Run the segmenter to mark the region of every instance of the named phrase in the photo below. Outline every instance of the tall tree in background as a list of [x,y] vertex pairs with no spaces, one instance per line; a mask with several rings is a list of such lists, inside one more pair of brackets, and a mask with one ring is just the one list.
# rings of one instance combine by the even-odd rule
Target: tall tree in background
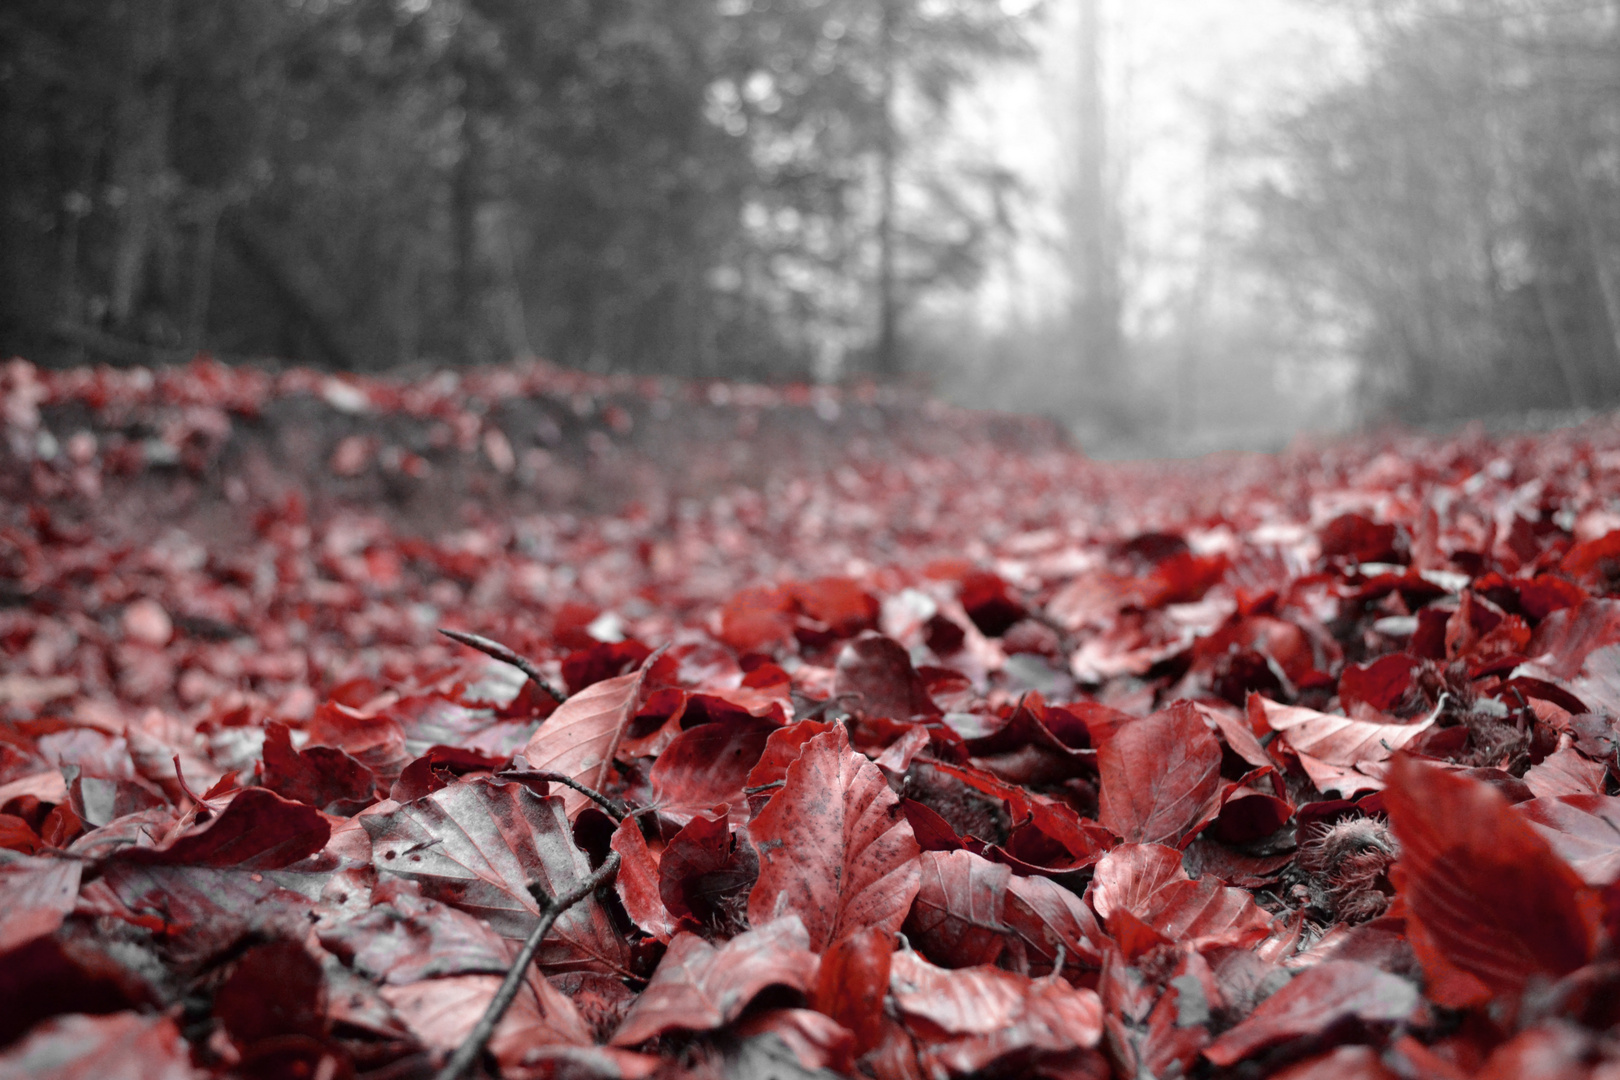
[[993,0],[663,0],[345,0],[325,5],[286,0],[13,0],[0,18],[0,349],[44,360],[170,360],[197,348],[365,369],[416,359],[487,363],[533,349],[563,363],[606,369],[802,378],[832,349],[895,371],[905,308],[920,290],[974,273],[992,217],[984,200],[938,196],[980,183],[985,176],[926,174],[908,143],[987,59],[1017,52],[1020,25]]
[[1276,129],[1282,174],[1260,191],[1263,250],[1298,297],[1331,305],[1362,358],[1365,396],[1370,413],[1419,421],[1536,406],[1559,408],[1620,403],[1620,122],[1620,11],[1613,5],[1571,5],[1560,0],[1390,0],[1375,7],[1364,24],[1365,73],[1305,104]]
[[1104,33],[1100,0],[1079,0],[1078,40],[1077,165],[1073,213],[1075,302],[1075,342],[1079,352],[1084,412],[1095,416],[1099,405],[1106,416],[1121,407],[1121,375],[1124,345],[1121,327],[1121,297],[1118,252],[1114,240],[1115,220],[1109,178],[1108,116],[1104,87]]

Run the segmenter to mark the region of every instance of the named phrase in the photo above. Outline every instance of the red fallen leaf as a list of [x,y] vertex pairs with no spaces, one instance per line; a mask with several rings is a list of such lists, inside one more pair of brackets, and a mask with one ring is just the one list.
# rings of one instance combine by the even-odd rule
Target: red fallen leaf
[[447,785],[463,775],[474,772],[489,772],[499,769],[509,762],[510,757],[487,754],[480,751],[440,745],[432,747],[404,767],[390,790],[389,797],[402,803],[423,797]]
[[369,979],[399,986],[438,976],[478,973],[503,974],[510,965],[513,946],[475,916],[421,896],[411,883],[395,878],[383,878],[372,893],[372,907],[349,918],[317,927],[317,936],[323,948]]
[[[1090,774],[1095,757],[1089,750],[1089,735],[1083,722],[1060,709],[1049,709],[1039,693],[1032,692],[1023,696],[1002,727],[986,737],[967,739],[966,746],[975,759],[989,766],[989,759],[995,758],[999,763],[995,770],[1005,776],[1013,762],[1021,760],[1031,763],[1044,774],[1055,778]],[[1048,725],[1049,718],[1075,742],[1075,746],[1067,745]]]
[[798,759],[806,743],[816,736],[832,730],[835,725],[828,722],[803,720],[778,729],[770,734],[759,759],[746,778],[746,789],[755,792],[749,795],[751,813],[755,816],[771,796],[768,788],[784,781],[790,765]]
[[1551,679],[1568,681],[1579,676],[1588,655],[1595,650],[1620,643],[1620,601],[1588,598],[1577,606],[1552,612],[1537,627],[1526,652]]
[[943,966],[953,968],[995,963],[1006,947],[1006,893],[1012,870],[964,850],[946,852],[923,852],[920,858],[920,887],[903,927],[908,939],[921,953]]
[[1065,972],[1072,966],[1085,970],[1101,967],[1103,936],[1090,907],[1070,890],[1046,878],[1015,876],[1008,881],[1004,917],[1009,937],[1008,943],[1033,975],[1050,974],[1061,960]]
[[787,770],[784,785],[756,816],[749,829],[760,856],[760,875],[749,897],[749,921],[758,924],[795,913],[804,920],[812,948],[820,950],[839,938],[870,927],[898,931],[918,889],[920,850],[898,800],[875,765],[850,749],[844,728],[813,737]]
[[1397,890],[1408,911],[1409,933],[1429,980],[1428,995],[1439,1004],[1455,1008],[1480,1003],[1498,994],[1518,993],[1534,976],[1564,976],[1590,961],[1596,948],[1597,920],[1594,902],[1582,881],[1498,792],[1485,783],[1456,776],[1400,755],[1392,763],[1383,800],[1401,850]]
[[913,667],[908,653],[898,642],[876,633],[868,633],[847,644],[837,660],[834,695],[853,695],[855,708],[864,715],[900,720],[940,715],[940,710],[927,693],[926,685]]
[[[1238,758],[1257,769],[1271,767],[1276,764],[1257,738],[1246,714],[1236,714],[1224,708],[1215,708],[1195,701],[1194,707],[1218,737]],[[1278,795],[1285,794],[1279,786]]]
[[1097,753],[1101,782],[1099,820],[1129,843],[1178,842],[1205,814],[1219,793],[1221,749],[1194,708],[1182,704],[1125,727]]
[[896,1008],[909,1022],[924,1021],[923,1032],[934,1037],[989,1033],[1009,1023],[1017,1015],[1032,981],[1026,976],[987,965],[951,970],[929,963],[914,951],[901,950],[893,954],[890,972],[890,988]]
[[[503,977],[491,974],[465,974],[382,987],[379,993],[423,1045],[446,1054],[461,1044],[485,1011]],[[488,1047],[503,1070],[517,1070],[529,1063],[530,1051],[549,1046],[586,1047],[593,1044],[590,1030],[571,1001],[531,968],[508,1012],[497,1027]]]
[[337,702],[327,702],[317,708],[308,728],[311,745],[339,748],[374,773],[383,784],[390,784],[397,778],[400,770],[410,758],[405,746],[406,736],[400,721],[388,712],[371,712],[345,706]]
[[37,851],[41,845],[41,838],[28,821],[16,815],[0,813],[0,848],[28,855]]
[[1620,878],[1620,798],[1598,794],[1579,794],[1550,797],[1541,797],[1516,804],[1513,809],[1533,826],[1536,832],[1590,885],[1604,886]]
[[1061,875],[1090,866],[1117,841],[1112,832],[1080,816],[1069,806],[1029,792],[973,765],[956,765],[941,761],[930,761],[929,767],[984,795],[1004,801],[1008,813],[1015,823],[1005,845],[981,845],[981,841],[970,841],[969,846],[993,861],[1008,863],[1019,873]]
[[1101,859],[1086,897],[1114,935],[1117,914],[1125,912],[1167,940],[1188,942],[1200,948],[1218,945],[1252,945],[1269,934],[1273,922],[1246,891],[1229,887],[1208,876],[1192,881],[1182,868],[1180,853],[1159,845],[1122,845]]
[[923,1057],[937,1076],[940,1068],[955,1074],[981,1073],[1003,1062],[1020,1063],[1033,1057],[1038,1073],[1101,1080],[1110,1074],[1106,1061],[1093,1048],[1100,1038],[1102,1008],[1094,990],[1073,988],[1059,979],[1037,980],[1024,1000],[1022,1012],[1008,1025],[988,1034],[968,1036],[928,1048]]
[[904,775],[917,755],[928,749],[932,741],[931,733],[927,725],[921,724],[906,725],[905,733],[898,739],[887,747],[883,751],[874,761],[879,767],[894,775]]
[[792,1052],[802,1067],[808,1071],[829,1070],[839,1074],[853,1074],[857,1053],[855,1037],[849,1029],[820,1012],[804,1009],[774,1009],[752,1015],[736,1026],[735,1034],[745,1040],[768,1034],[780,1039]]
[[48,1080],[103,1080],[107,1078],[139,1076],[142,1080],[188,1080],[195,1075],[189,1049],[174,1021],[169,1017],[122,1012],[103,1016],[72,1014],[49,1019],[0,1057],[0,1075]]
[[1144,580],[1144,607],[1160,607],[1171,604],[1196,602],[1224,578],[1231,565],[1229,558],[1225,554],[1197,555],[1188,550],[1173,554],[1157,563]]
[[1007,583],[996,573],[975,569],[960,577],[958,600],[964,610],[981,632],[990,637],[998,637],[1027,614],[1024,605],[1010,595]]
[[771,985],[785,985],[804,993],[815,983],[818,958],[809,950],[809,939],[799,918],[791,916],[761,925],[734,938],[717,948],[694,934],[683,932],[675,935],[646,988],[634,1002],[610,1041],[613,1046],[632,1046],[671,1030],[708,1031],[735,1020],[760,991]]
[[[520,784],[477,779],[460,781],[389,813],[364,815],[359,819],[370,839],[374,863],[380,873],[415,881],[423,894],[484,919],[503,937],[523,940],[539,918],[539,907],[528,887],[536,883],[550,896],[563,892],[591,873],[590,861],[574,842],[563,804],[557,797],[540,798]],[[581,969],[628,974],[628,951],[604,908],[591,897],[563,912],[537,955],[543,967],[562,970]]]
[[6,952],[30,940],[55,931],[75,906],[83,865],[75,859],[36,858],[21,855],[0,858],[0,910],[6,913],[0,923],[0,953]]
[[[1272,1074],[1273,1080],[1399,1080],[1399,1076],[1384,1066],[1378,1050],[1370,1046],[1352,1045],[1338,1047],[1329,1052],[1291,1066]],[[1437,1077],[1436,1080],[1450,1080],[1450,1077]]]
[[[540,727],[525,746],[524,755],[531,769],[563,774],[600,792],[611,775],[612,763],[621,737],[637,705],[646,666],[637,671],[599,682],[568,698]],[[587,797],[569,788],[560,793],[571,818],[590,801]]]
[[658,756],[683,730],[681,722],[690,697],[685,691],[677,688],[662,687],[646,693],[645,698],[634,711],[620,741],[617,758],[621,763],[628,763],[640,758]]
[[[0,997],[7,1005],[0,1017],[0,1046],[8,1046],[41,1021],[75,1012],[109,1015],[129,1008],[157,1012],[162,995],[147,979],[158,972],[147,950],[124,952],[126,963],[107,955],[103,933],[70,930],[39,937],[5,953],[0,965]],[[146,976],[131,969],[130,961],[145,969]],[[11,1075],[0,1064],[0,1075]]]
[[266,1039],[295,1035],[318,1040],[327,1029],[324,981],[320,965],[299,942],[283,939],[250,948],[243,954],[213,997],[213,1013],[238,1046],[245,1048]]
[[1099,917],[1106,921],[1117,911],[1142,911],[1148,908],[1156,894],[1171,883],[1190,880],[1182,868],[1182,855],[1174,849],[1161,845],[1122,845],[1111,852],[1098,864],[1087,896]]
[[1556,611],[1577,606],[1589,598],[1586,590],[1563,578],[1549,574],[1541,574],[1529,581],[1516,583],[1520,608],[1530,619],[1540,622]]
[[725,926],[742,910],[746,891],[758,875],[758,860],[750,843],[734,834],[728,822],[728,807],[722,803],[711,812],[696,814],[666,845],[659,862],[659,894],[668,913],[678,919],[689,918],[706,925]]
[[1593,1067],[1593,1060],[1603,1054],[1589,1033],[1567,1022],[1545,1021],[1537,1026],[1521,1032],[1491,1052],[1490,1057],[1474,1075],[1475,1080],[1520,1080],[1527,1077],[1542,1080],[1574,1080],[1602,1075],[1605,1066]]
[[1418,1006],[1420,994],[1411,982],[1368,965],[1344,960],[1329,960],[1306,970],[1262,1002],[1248,1017],[1226,1032],[1202,1052],[1207,1059],[1219,1067],[1229,1067],[1267,1047],[1294,1038],[1318,1033],[1349,1017],[1370,1023],[1407,1021]]
[[1257,770],[1238,784],[1226,788],[1220,797],[1220,809],[1211,826],[1211,836],[1225,843],[1244,844],[1270,836],[1282,828],[1295,813],[1295,806],[1287,800],[1267,791],[1260,790],[1250,785],[1260,782],[1267,770]]
[[617,642],[593,642],[589,647],[572,652],[562,662],[562,674],[569,693],[576,695],[598,682],[634,672],[653,651],[639,641],[628,639]]
[[1009,811],[1023,818],[1010,832],[1005,844],[985,846],[984,854],[992,860],[1009,864],[1022,874],[1064,875],[1092,865],[1118,841],[1112,832],[1093,822],[1083,819],[1070,806],[1038,797],[1009,801]]
[[1073,988],[1058,978],[1036,980],[989,966],[950,970],[936,967],[909,951],[894,954],[889,985],[897,1010],[924,1045],[922,1057],[932,1073],[974,1073],[1013,1055],[1063,1054],[1095,1047],[1102,1036],[1103,1008],[1095,990]]
[[1347,664],[1340,676],[1339,691],[1341,701],[1347,709],[1355,703],[1360,702],[1377,711],[1387,711],[1400,701],[1410,687],[1413,672],[1421,661],[1408,653],[1391,653],[1363,665]]
[[1552,754],[1526,771],[1523,780],[1538,799],[1566,795],[1603,795],[1607,771],[1605,764],[1587,758],[1573,747],[1567,747]]
[[664,906],[660,891],[659,863],[650,850],[635,817],[630,817],[621,822],[615,831],[610,847],[621,855],[621,864],[615,879],[615,888],[631,920],[642,930],[655,938],[666,940],[675,932],[677,922]]
[[263,754],[265,787],[287,798],[313,806],[324,812],[338,816],[352,815],[375,801],[376,775],[358,761],[343,751],[330,746],[313,746],[301,752],[292,748],[288,726],[273,722],[267,725]]
[[883,1003],[888,991],[893,950],[893,936],[878,928],[870,928],[840,939],[822,955],[816,980],[809,995],[809,1004],[854,1034],[856,1054],[865,1054],[880,1044],[883,1037]]
[[1089,745],[1094,748],[1100,748],[1125,727],[1137,722],[1142,718],[1094,701],[1079,701],[1059,707],[1051,706],[1049,713],[1063,713],[1078,719],[1087,733]]
[[772,734],[779,728],[770,721],[751,718],[744,720],[703,724],[684,731],[668,745],[647,774],[654,801],[661,815],[679,823],[687,820],[693,813],[723,803],[742,809],[746,806],[744,789]]
[[1559,570],[1578,580],[1586,579],[1595,584],[1603,584],[1610,578],[1615,568],[1620,565],[1620,529],[1586,542],[1576,544],[1565,555],[1559,565]]
[[222,813],[211,822],[187,832],[163,848],[128,847],[111,856],[130,865],[167,866],[233,867],[245,870],[273,870],[288,867],[321,850],[330,838],[331,828],[323,814],[306,804],[288,801],[263,788],[248,788],[235,795]]
[[948,822],[931,808],[915,800],[907,798],[902,800],[902,808],[913,829],[916,840],[923,852],[962,850],[962,842]]
[[1394,524],[1376,523],[1358,514],[1344,514],[1330,521],[1319,534],[1323,557],[1343,557],[1358,562],[1389,562],[1397,560],[1397,529]]
[[1257,723],[1263,721],[1270,730],[1278,732],[1291,748],[1299,753],[1330,765],[1352,767],[1367,762],[1382,762],[1430,728],[1438,717],[1438,710],[1426,718],[1409,723],[1402,723],[1381,714],[1363,712],[1355,718],[1336,716],[1301,707],[1281,705],[1257,695],[1249,695],[1248,714]]
[[795,625],[792,594],[787,590],[770,587],[752,587],[734,594],[721,609],[719,638],[739,653],[768,652],[774,647],[791,639]]
[[791,595],[806,615],[826,626],[834,637],[851,637],[875,625],[880,612],[879,602],[851,578],[827,577],[790,586]]

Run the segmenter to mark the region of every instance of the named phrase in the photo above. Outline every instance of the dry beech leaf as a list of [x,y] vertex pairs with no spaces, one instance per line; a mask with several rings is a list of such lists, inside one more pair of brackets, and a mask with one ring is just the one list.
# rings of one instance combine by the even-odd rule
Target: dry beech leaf
[[1227,1067],[1275,1043],[1324,1031],[1346,1018],[1354,1018],[1361,1021],[1395,1023],[1409,1019],[1419,1004],[1418,988],[1406,980],[1367,964],[1331,959],[1306,970],[1262,1002],[1245,1020],[1226,1032],[1202,1052],[1216,1066]]
[[634,1046],[669,1030],[707,1031],[718,1028],[736,1018],[766,986],[781,984],[806,993],[814,983],[817,967],[803,924],[793,915],[747,931],[717,947],[694,934],[682,932],[672,940],[647,987],[634,1002],[610,1042],[616,1046]]
[[1578,875],[1496,789],[1483,782],[1451,774],[1403,756],[1394,760],[1384,798],[1400,849],[1398,893],[1405,900],[1413,943],[1429,977],[1428,995],[1441,1004],[1457,1006],[1481,1003],[1497,995],[1517,993],[1535,976],[1558,978],[1591,961],[1597,945],[1597,919],[1592,897]]
[[820,951],[839,938],[869,928],[897,931],[906,917],[918,888],[920,851],[901,806],[877,766],[851,749],[843,727],[810,739],[786,771],[784,785],[754,818],[749,831],[760,857],[759,877],[748,899],[748,918],[755,926],[792,914],[803,920],[813,949]]
[[[537,883],[549,896],[561,893],[592,873],[588,858],[575,844],[561,798],[539,797],[520,784],[474,779],[459,781],[388,813],[362,816],[378,872],[414,881],[423,894],[484,919],[499,935],[520,941],[539,919],[539,907],[528,887]],[[629,975],[627,947],[598,901],[589,898],[563,912],[537,955],[539,964],[553,970],[582,969]]]
[[1175,843],[1204,818],[1219,794],[1221,747],[1195,709],[1178,706],[1123,727],[1097,753],[1101,787],[1099,820],[1129,843]]
[[[637,671],[598,682],[571,696],[548,717],[530,739],[522,753],[531,769],[563,774],[595,790],[602,791],[610,772],[617,746],[637,706],[646,667]],[[565,788],[559,791],[571,819],[591,801],[574,789]]]

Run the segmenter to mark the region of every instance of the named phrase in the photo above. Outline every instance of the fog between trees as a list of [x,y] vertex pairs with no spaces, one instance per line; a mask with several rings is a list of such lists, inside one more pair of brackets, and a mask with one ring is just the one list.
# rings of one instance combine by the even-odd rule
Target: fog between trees
[[[1145,135],[1123,128],[1133,90],[1118,78],[1130,5],[1054,0],[1032,6],[984,0],[258,0],[12,0],[0,16],[0,350],[46,363],[164,363],[203,351],[356,370],[495,362],[529,354],[588,369],[773,380],[906,376],[988,403],[1060,413],[1090,439],[1185,445],[1280,436],[1328,402],[1332,424],[1614,405],[1620,387],[1620,4],[1546,0],[1300,0],[1353,41],[1356,62],[1302,94],[1257,102],[1208,94],[1194,108],[1207,200],[1178,274],[1161,272],[1135,215],[1154,178],[1136,167]],[[1060,120],[1059,175],[1030,176],[1006,164],[997,142],[962,138],[959,105],[1040,64],[1042,111]],[[989,322],[970,299],[989,282],[1058,296]],[[1061,280],[1009,284],[1010,251],[1040,249]],[[1310,392],[1342,375],[1350,405]]]

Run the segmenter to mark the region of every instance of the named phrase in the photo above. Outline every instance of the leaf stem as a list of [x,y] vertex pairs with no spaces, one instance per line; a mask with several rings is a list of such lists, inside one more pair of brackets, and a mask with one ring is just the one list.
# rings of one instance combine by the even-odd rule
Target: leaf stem
[[506,976],[481,1018],[436,1076],[434,1080],[459,1080],[482,1054],[495,1030],[515,998],[527,975],[527,971],[542,941],[559,916],[613,878],[621,862],[619,852],[611,852],[600,868],[543,906],[540,921],[524,942]]
[[543,674],[533,662],[500,643],[480,635],[441,627],[438,633],[519,669],[542,690],[560,704],[567,700],[567,696],[549,683]]

